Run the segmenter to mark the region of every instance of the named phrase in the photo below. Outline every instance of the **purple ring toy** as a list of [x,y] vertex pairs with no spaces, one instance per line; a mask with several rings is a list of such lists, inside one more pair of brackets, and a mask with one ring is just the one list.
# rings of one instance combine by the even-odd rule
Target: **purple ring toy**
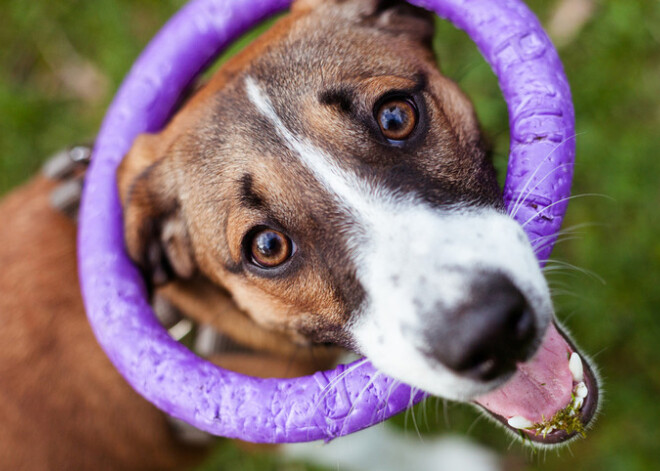
[[[98,341],[119,371],[138,392],[164,411],[210,433],[255,442],[277,443],[329,439],[359,430],[386,419],[422,399],[425,395],[378,373],[366,359],[331,371],[293,379],[257,379],[221,369],[199,358],[169,337],[150,310],[141,276],[124,252],[121,210],[115,182],[115,170],[138,133],[158,131],[168,117],[184,88],[231,40],[270,15],[289,6],[291,0],[193,0],[168,22],[139,58],[117,94],[100,131],[85,186],[78,239],[80,280],[87,313]],[[542,262],[550,254],[567,205],[574,157],[574,114],[569,87],[556,51],[534,15],[520,0],[409,0],[414,4],[431,10],[468,32],[496,73],[508,104],[511,132],[511,154],[504,196],[509,208],[528,233]]]

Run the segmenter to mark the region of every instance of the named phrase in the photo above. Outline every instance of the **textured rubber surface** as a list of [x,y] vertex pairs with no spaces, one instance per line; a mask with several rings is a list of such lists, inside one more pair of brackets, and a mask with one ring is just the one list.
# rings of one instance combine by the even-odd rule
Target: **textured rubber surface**
[[[116,367],[139,393],[166,412],[213,434],[256,442],[280,443],[332,438],[354,432],[392,416],[421,399],[424,395],[379,373],[366,360],[315,375],[293,379],[257,379],[221,369],[201,359],[170,338],[156,320],[148,304],[143,281],[123,250],[121,210],[115,183],[115,169],[138,133],[159,130],[176,104],[182,90],[224,46],[254,24],[289,5],[288,0],[195,0],[182,9],[158,34],[133,67],[108,112],[97,141],[84,192],[79,229],[79,265],[81,285],[89,319],[98,340]],[[430,9],[468,31],[496,72],[509,107],[512,138],[511,158],[504,195],[512,211],[522,202],[515,214],[535,244],[542,246],[538,253],[542,261],[548,256],[562,220],[570,188],[574,150],[574,120],[569,88],[556,52],[533,14],[519,0],[417,0],[410,2]]]

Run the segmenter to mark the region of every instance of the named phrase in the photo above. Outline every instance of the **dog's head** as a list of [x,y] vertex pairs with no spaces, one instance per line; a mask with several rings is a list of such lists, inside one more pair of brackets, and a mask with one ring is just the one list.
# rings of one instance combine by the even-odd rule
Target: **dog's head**
[[[485,150],[472,106],[458,87],[439,72],[430,47],[434,18],[402,1],[350,0],[321,1],[299,0],[290,14],[220,70],[210,82],[188,102],[160,134],[140,136],[119,170],[119,187],[125,211],[126,242],[130,254],[155,285],[199,273],[231,292],[236,303],[259,324],[290,334],[297,342],[333,342],[369,357],[379,369],[410,384],[446,398],[478,401],[513,427],[529,426],[569,405],[580,378],[569,369],[569,356],[575,350],[551,326],[553,312],[549,291],[525,233],[504,211],[493,167]],[[525,408],[513,407],[534,391],[541,394]],[[545,340],[543,351],[554,341],[553,348],[529,361]],[[562,440],[569,434],[550,430],[551,439]],[[505,388],[485,396],[521,370]],[[553,385],[540,384],[549,375]]]

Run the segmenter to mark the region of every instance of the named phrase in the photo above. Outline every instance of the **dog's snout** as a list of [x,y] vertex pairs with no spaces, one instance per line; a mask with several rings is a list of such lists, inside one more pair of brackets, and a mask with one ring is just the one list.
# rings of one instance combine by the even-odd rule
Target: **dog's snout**
[[483,381],[491,380],[513,371],[517,362],[527,360],[532,353],[531,349],[536,332],[534,317],[531,308],[522,292],[506,276],[499,274],[489,274],[481,277],[472,287],[472,295],[468,301],[452,312],[448,313],[440,326],[428,330],[427,340],[430,347],[429,354],[446,366],[460,375]]

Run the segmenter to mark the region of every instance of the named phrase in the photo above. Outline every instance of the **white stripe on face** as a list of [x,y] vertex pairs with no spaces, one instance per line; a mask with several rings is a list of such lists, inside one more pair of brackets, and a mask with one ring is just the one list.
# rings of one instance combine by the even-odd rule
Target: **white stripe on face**
[[412,196],[396,198],[387,191],[373,187],[339,166],[332,156],[305,139],[294,135],[277,114],[270,99],[253,78],[248,76],[246,83],[247,97],[261,114],[270,121],[278,135],[352,220],[351,229],[346,241],[358,278],[367,296],[359,312],[353,313],[352,334],[362,354],[370,358],[379,369],[397,378],[441,396],[464,399],[483,392],[483,386],[459,377],[437,363],[431,363],[424,355],[424,333],[429,314],[437,315],[436,321],[442,321],[443,313],[458,306],[469,294],[472,277],[489,270],[507,275],[533,306],[540,336],[552,315],[549,292],[531,247],[519,224],[492,208],[446,207],[442,209],[433,208]]
[[288,129],[277,114],[270,99],[252,77],[246,77],[246,88],[249,99],[261,114],[271,122],[280,138],[284,141],[288,148],[296,154],[307,169],[311,171],[324,188],[339,202],[346,211],[358,217],[368,212],[373,205],[368,189],[364,183],[353,175],[345,171],[337,165],[335,161],[322,150],[306,140],[298,138]]

